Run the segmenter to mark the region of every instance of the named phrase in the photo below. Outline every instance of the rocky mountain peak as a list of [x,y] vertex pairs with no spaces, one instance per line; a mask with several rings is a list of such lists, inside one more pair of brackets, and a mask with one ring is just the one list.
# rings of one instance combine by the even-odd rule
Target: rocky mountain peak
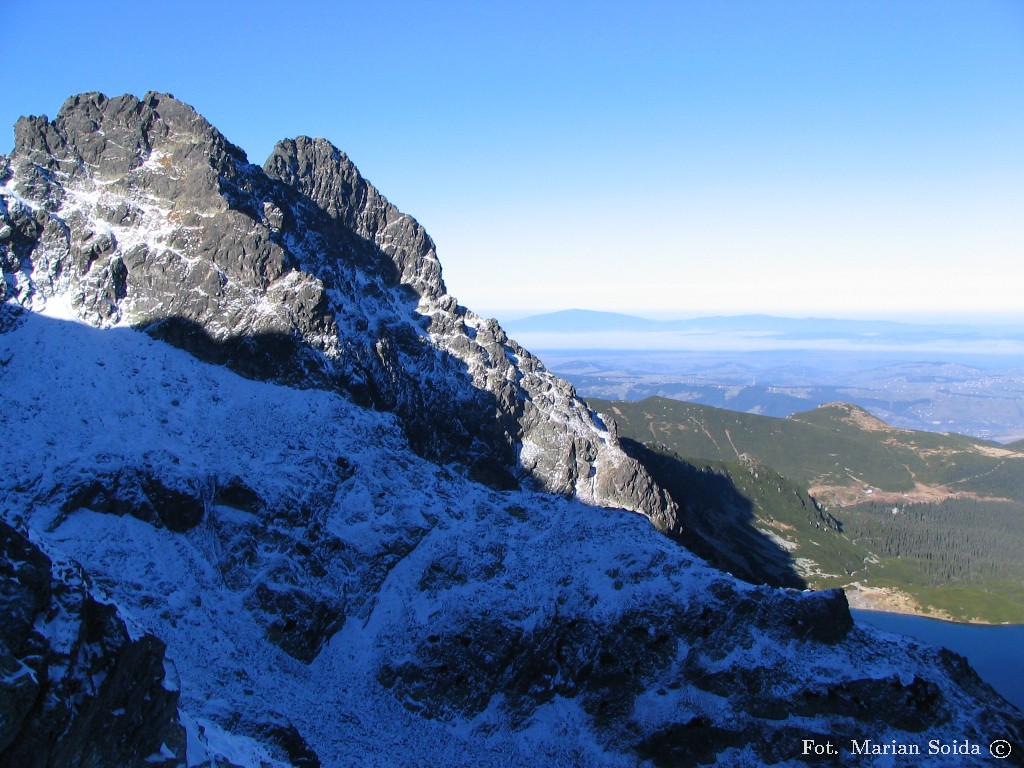
[[344,392],[359,402],[397,414],[413,448],[424,456],[458,464],[477,479],[502,488],[525,482],[550,491],[641,511],[662,527],[673,524],[675,507],[639,464],[628,457],[567,383],[548,373],[539,361],[508,338],[495,322],[475,316],[446,292],[434,243],[415,219],[400,212],[364,178],[345,154],[324,139],[299,138],[280,142],[262,170],[246,162],[245,156],[192,108],[166,94],[110,98],[92,92],[67,100],[54,121],[39,117],[22,119],[0,210],[10,245],[4,250],[5,296],[29,308],[65,300],[81,318],[99,326],[130,325],[250,376]]
[[300,136],[277,144],[264,166],[264,171],[272,178],[278,179],[310,199],[342,227],[370,243],[393,260],[400,283],[411,287],[421,296],[437,299],[446,294],[433,241],[415,219],[400,212],[363,177],[347,155],[325,139]]
[[[14,156],[68,179],[93,179],[118,185],[127,191],[141,180],[127,177],[134,172],[143,179],[156,180],[161,171],[173,167],[180,174],[175,184],[158,184],[153,193],[172,199],[182,198],[196,200],[210,196],[220,180],[230,181],[238,175],[238,166],[247,164],[244,152],[229,141],[190,106],[166,94],[150,92],[140,99],[130,95],[109,98],[100,93],[92,92],[67,98],[52,123],[45,117],[24,117],[16,123]],[[180,177],[181,171],[191,171],[184,179]],[[156,167],[145,168],[147,161]]]

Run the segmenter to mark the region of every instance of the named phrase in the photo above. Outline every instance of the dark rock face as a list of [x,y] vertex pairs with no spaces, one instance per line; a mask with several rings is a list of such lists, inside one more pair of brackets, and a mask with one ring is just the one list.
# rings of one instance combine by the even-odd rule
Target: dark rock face
[[315,659],[324,643],[345,623],[344,605],[340,600],[321,597],[299,588],[283,588],[262,583],[257,585],[253,594],[252,607],[270,618],[267,628],[267,638],[295,659],[308,663]]
[[[674,525],[666,531],[673,538],[717,567],[751,583],[803,589],[808,585],[797,571],[793,557],[754,526],[751,501],[742,495],[726,473],[687,462],[670,451],[643,444],[629,438],[623,438],[620,443],[627,454],[641,463],[677,504],[679,510]],[[804,505],[813,505],[813,499],[796,496],[792,501]],[[767,474],[772,470],[760,467],[752,470]],[[815,509],[814,514],[821,516],[820,510]]]
[[256,723],[251,725],[247,724],[242,728],[242,732],[260,740],[264,744],[270,745],[275,757],[284,760],[294,768],[321,768],[321,762],[319,757],[297,730],[294,725],[281,717],[273,721]]
[[2,169],[12,194],[0,198],[0,257],[4,273],[4,297],[38,308],[57,295],[67,296],[78,315],[100,326],[128,322],[212,362],[228,365],[243,375],[345,392],[362,404],[397,413],[413,450],[430,459],[460,465],[470,477],[496,488],[514,488],[522,481],[545,490],[644,512],[662,529],[673,521],[676,507],[639,464],[627,456],[567,383],[549,374],[537,359],[509,339],[495,321],[476,317],[446,293],[433,243],[416,220],[400,212],[363,178],[345,154],[323,139],[300,138],[279,143],[263,169],[248,164],[243,154],[189,106],[161,93],[111,98],[93,92],[68,99],[54,121],[34,116],[17,122],[15,150]]
[[301,137],[278,143],[263,169],[269,176],[280,180],[312,201],[329,216],[339,229],[377,248],[379,254],[388,258],[393,264],[393,269],[384,271],[398,284],[409,286],[417,295],[442,298],[446,293],[434,244],[425,231],[414,219],[401,213],[364,179],[349,158],[326,140]]
[[[543,706],[558,697],[577,700],[609,748],[629,751],[657,766],[770,765],[789,760],[808,761],[801,751],[802,739],[815,738],[814,724],[828,723],[829,731],[819,736],[847,747],[851,740],[882,733],[904,743],[922,743],[918,734],[935,733],[955,719],[956,706],[933,680],[933,673],[904,680],[898,675],[855,677],[828,682],[807,678],[804,656],[830,646],[856,657],[868,648],[864,634],[853,626],[843,592],[800,593],[758,590],[738,591],[726,581],[713,582],[708,595],[684,610],[679,605],[635,605],[607,623],[580,614],[555,615],[528,631],[497,616],[424,637],[414,657],[380,667],[377,680],[411,711],[421,716],[444,721],[477,717],[496,702],[513,727],[522,727]],[[934,675],[953,674],[969,691],[977,685],[964,661],[945,650]],[[1021,728],[990,711],[981,717],[994,730],[1017,735]],[[642,712],[679,712],[652,730]],[[805,722],[803,731],[792,723]]]
[[842,588],[807,594],[802,600],[789,603],[784,613],[784,619],[793,630],[794,635],[800,639],[808,639],[827,644],[835,644],[845,638],[853,628],[853,621],[846,596]]
[[[130,466],[80,477],[74,484],[62,483],[47,495],[54,500],[62,500],[60,514],[51,527],[56,528],[71,515],[86,509],[103,514],[128,515],[151,525],[180,534],[194,529],[205,521],[208,534],[225,547],[220,560],[221,575],[231,586],[244,584],[251,588],[245,602],[255,620],[263,626],[268,639],[292,657],[308,664],[314,660],[323,644],[345,624],[346,606],[335,582],[321,581],[327,574],[329,560],[338,554],[338,541],[317,527],[316,514],[307,506],[272,507],[239,477],[157,475],[151,468]],[[262,559],[262,552],[272,553],[270,559],[278,564],[253,584],[247,566]],[[295,566],[318,577],[314,585],[300,585],[288,574]],[[323,473],[334,488],[347,477],[348,468],[335,462],[335,471]],[[283,523],[291,530],[304,530],[304,539],[318,544],[316,551],[280,531]],[[233,512],[242,512],[241,520],[235,519]]]
[[559,696],[568,697],[583,696],[586,708],[603,729],[630,713],[631,703],[646,681],[667,667],[675,650],[675,639],[683,626],[682,617],[660,610],[639,608],[623,615],[608,627],[583,617],[566,617],[525,632],[497,621],[485,622],[457,634],[428,636],[416,661],[381,668],[379,678],[406,706],[427,717],[446,720],[456,716],[473,717],[486,708],[494,696],[505,696],[505,709],[514,723],[522,723],[540,706]]
[[[716,763],[717,754],[727,749],[740,748],[747,744],[750,736],[715,724],[711,719],[705,716],[696,716],[683,723],[673,724],[647,737],[638,744],[637,753],[643,758],[651,760],[656,766],[671,766],[675,768],[687,768]],[[778,760],[767,760],[768,765]]]
[[149,633],[133,639],[113,607],[94,601],[80,570],[72,564],[54,566],[38,548],[8,525],[0,521],[0,602],[4,619],[0,631],[0,765],[21,768],[139,766],[183,766],[186,740],[177,715],[178,689],[165,668],[164,644]]
[[60,509],[65,515],[84,508],[103,513],[122,515],[127,514],[154,525],[162,525],[175,532],[182,532],[197,526],[203,518],[206,502],[203,497],[203,488],[182,483],[183,487],[172,487],[159,477],[143,469],[129,467],[87,478],[75,487],[61,489],[67,497]]

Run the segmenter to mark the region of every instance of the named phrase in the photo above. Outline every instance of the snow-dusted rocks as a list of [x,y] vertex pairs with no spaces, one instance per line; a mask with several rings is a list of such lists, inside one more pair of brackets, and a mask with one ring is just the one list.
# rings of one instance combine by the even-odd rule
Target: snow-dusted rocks
[[0,223],[10,229],[4,256],[5,295],[30,308],[59,296],[68,299],[77,315],[98,326],[129,324],[249,376],[345,392],[361,403],[397,413],[414,450],[432,459],[461,466],[472,477],[496,487],[530,486],[643,512],[662,528],[674,523],[675,507],[636,462],[627,457],[565,382],[549,374],[535,358],[506,337],[498,325],[464,309],[446,292],[433,243],[418,222],[398,211],[364,179],[346,156],[325,140],[302,138],[280,143],[261,171],[190,107],[166,95],[149,93],[142,99],[87,94],[68,99],[55,120],[24,118],[17,125],[15,150],[0,172],[4,184]]
[[[70,100],[55,121],[22,120],[14,155],[0,162],[4,303],[0,312],[0,427],[7,458],[0,479],[2,518],[87,574],[78,593],[144,636],[160,637],[181,681],[176,720],[163,709],[147,718],[146,759],[187,766],[580,766],[801,764],[804,739],[1022,740],[1018,717],[956,657],[854,627],[841,593],[805,593],[750,586],[710,567],[656,531],[638,510],[667,527],[674,513],[641,466],[623,456],[612,431],[496,325],[460,307],[444,290],[432,244],[416,223],[391,208],[329,143],[303,139],[280,144],[265,172],[251,165],[191,109],[163,95],[106,99],[94,94]],[[136,687],[148,704],[175,685],[155,674]],[[48,614],[39,600],[21,609],[25,625],[40,626]],[[24,656],[10,644],[3,651],[4,675],[15,675]],[[90,721],[101,729],[119,716],[113,708]],[[0,766],[13,764],[0,744]]]
[[185,732],[179,721],[177,677],[164,655],[164,643],[150,633],[131,633],[112,606],[97,601],[90,592],[88,578],[74,562],[53,562],[34,544],[0,520],[0,704],[0,764],[7,766],[175,766],[185,754]]

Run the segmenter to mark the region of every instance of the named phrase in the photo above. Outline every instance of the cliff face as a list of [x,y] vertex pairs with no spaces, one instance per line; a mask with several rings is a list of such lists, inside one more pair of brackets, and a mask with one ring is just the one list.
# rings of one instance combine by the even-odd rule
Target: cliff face
[[142,99],[87,94],[69,99],[54,120],[23,118],[16,127],[16,145],[5,170],[7,209],[0,210],[11,246],[4,267],[6,297],[36,309],[55,296],[67,297],[76,315],[101,327],[126,323],[190,350],[202,359],[227,364],[245,375],[344,392],[363,404],[397,413],[412,447],[424,457],[463,466],[473,478],[506,489],[525,481],[533,487],[642,512],[663,528],[673,520],[674,506],[565,383],[507,337],[496,322],[470,313],[446,292],[433,242],[415,220],[398,211],[366,181],[346,156],[325,140],[303,138],[279,143],[263,170],[248,164],[244,155],[189,106],[168,96],[149,93]]
[[338,150],[320,139],[283,142],[260,171],[190,108],[163,95],[109,99],[93,94],[69,100],[56,120],[23,119],[14,154],[0,161],[0,255],[5,275],[0,316],[0,429],[9,460],[0,474],[0,517],[6,521],[0,591],[8,624],[1,628],[0,765],[114,765],[341,766],[799,765],[803,739],[914,742],[1024,738],[1019,717],[957,657],[856,627],[841,592],[808,593],[742,584],[678,547],[633,510],[667,526],[674,512],[640,466],[622,455],[616,437],[529,353],[446,295],[429,237],[372,189]]
[[177,677],[164,655],[164,643],[149,633],[131,633],[113,606],[96,601],[80,566],[70,562],[54,563],[34,544],[0,520],[0,608],[4,617],[0,632],[0,765],[21,767],[80,766],[91,768],[178,765],[175,755],[183,755],[185,732],[179,721]]

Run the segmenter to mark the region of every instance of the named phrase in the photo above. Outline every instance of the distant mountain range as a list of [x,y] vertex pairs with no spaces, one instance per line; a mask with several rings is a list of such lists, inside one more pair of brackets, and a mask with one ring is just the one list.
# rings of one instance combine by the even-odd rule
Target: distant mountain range
[[1024,325],[917,324],[904,322],[823,318],[793,318],[753,315],[660,321],[622,314],[584,310],[566,310],[507,322],[508,329],[525,345],[540,352],[551,369],[569,380],[584,397],[637,400],[650,396],[662,396],[746,412],[783,417],[833,400],[858,404],[892,425],[912,429],[957,432],[1009,443],[1024,438]]
[[795,318],[755,314],[732,316],[716,316],[660,321],[626,314],[578,309],[568,309],[504,322],[504,327],[512,333],[578,334],[636,333],[645,334],[675,333],[688,334],[768,334],[779,339],[793,340],[840,339],[880,342],[923,343],[938,341],[1004,340],[1024,343],[1024,323],[974,325],[961,323],[925,324],[879,320],[856,320],[829,318]]

